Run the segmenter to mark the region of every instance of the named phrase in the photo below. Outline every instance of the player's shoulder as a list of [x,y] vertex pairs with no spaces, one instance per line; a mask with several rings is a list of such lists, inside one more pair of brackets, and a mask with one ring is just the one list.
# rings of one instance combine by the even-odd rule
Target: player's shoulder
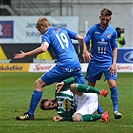
[[117,33],[115,29],[115,28],[110,25],[108,25],[107,30],[112,32],[112,34],[116,34]]
[[88,29],[93,32],[98,28],[98,24],[95,24],[93,25]]
[[94,24],[89,28],[93,29],[97,28],[98,24]]
[[110,25],[109,24],[107,28],[110,30],[115,31],[116,31],[115,28]]

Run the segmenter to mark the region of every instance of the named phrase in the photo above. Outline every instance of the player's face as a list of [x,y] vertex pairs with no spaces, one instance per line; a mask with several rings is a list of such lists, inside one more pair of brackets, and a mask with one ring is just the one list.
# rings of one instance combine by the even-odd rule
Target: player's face
[[49,100],[45,102],[44,103],[45,110],[52,110],[57,108],[58,106],[58,104],[56,100],[47,99]]
[[102,28],[106,28],[108,25],[111,19],[111,16],[100,16],[100,25]]

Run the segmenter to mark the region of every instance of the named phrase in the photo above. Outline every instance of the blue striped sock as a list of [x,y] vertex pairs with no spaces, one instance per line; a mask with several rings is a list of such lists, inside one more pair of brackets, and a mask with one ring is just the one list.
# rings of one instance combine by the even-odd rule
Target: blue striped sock
[[112,87],[114,88],[110,88],[111,94],[111,98],[113,106],[114,112],[118,111],[118,93],[116,87]]
[[103,114],[103,111],[100,105],[98,103],[98,110],[97,108],[98,114]]
[[39,102],[42,96],[42,92],[35,90],[34,91],[31,98],[30,105],[28,112],[30,115],[33,115],[37,105],[38,105]]

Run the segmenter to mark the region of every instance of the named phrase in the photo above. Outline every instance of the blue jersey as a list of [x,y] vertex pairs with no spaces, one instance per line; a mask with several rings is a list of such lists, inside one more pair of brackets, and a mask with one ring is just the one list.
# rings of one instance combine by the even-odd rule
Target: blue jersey
[[104,28],[104,30],[100,28],[100,24],[96,24],[94,25],[90,28],[86,34],[86,37],[85,35],[84,40],[85,44],[88,44],[91,39],[92,41],[92,48],[90,52],[92,55],[93,56],[91,60],[91,63],[94,63],[98,65],[102,63],[108,66],[110,66],[112,63],[112,49],[118,46],[117,45],[116,43],[117,41],[117,34],[115,30],[114,30],[109,24],[105,30]]
[[76,35],[77,35],[76,33],[71,31],[64,28],[48,28],[47,30],[42,37],[42,42],[47,42],[49,43],[49,47],[48,49],[53,53],[54,53],[55,56],[57,60],[57,66],[59,66],[65,68],[76,68],[80,67],[79,59],[78,58],[76,52],[72,43],[71,39],[76,39]]

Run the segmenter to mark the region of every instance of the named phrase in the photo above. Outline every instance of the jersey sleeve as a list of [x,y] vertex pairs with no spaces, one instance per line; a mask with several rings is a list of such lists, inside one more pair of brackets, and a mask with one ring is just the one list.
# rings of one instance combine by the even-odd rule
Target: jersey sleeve
[[63,119],[63,121],[72,121],[72,117],[71,116],[69,117],[62,117]]
[[73,77],[71,77],[62,81],[65,82],[65,85],[70,85],[74,83],[75,82],[75,78]]
[[112,48],[118,47],[117,42],[117,32],[114,30],[112,38],[112,40],[111,44]]
[[84,43],[87,44],[88,44],[92,37],[93,33],[93,28],[91,27],[87,32],[84,38]]
[[44,41],[40,44],[43,45],[47,45],[45,46],[49,47],[49,43]]
[[65,91],[69,89],[70,89],[70,85],[74,83],[75,82],[75,78],[73,77],[71,77],[62,81],[65,83],[63,87],[62,88],[63,91]]
[[76,40],[77,33],[74,32],[67,29],[66,29],[70,38]]
[[42,41],[41,39],[42,43],[45,42],[49,43],[50,45],[50,39],[49,35],[43,35],[42,37]]

